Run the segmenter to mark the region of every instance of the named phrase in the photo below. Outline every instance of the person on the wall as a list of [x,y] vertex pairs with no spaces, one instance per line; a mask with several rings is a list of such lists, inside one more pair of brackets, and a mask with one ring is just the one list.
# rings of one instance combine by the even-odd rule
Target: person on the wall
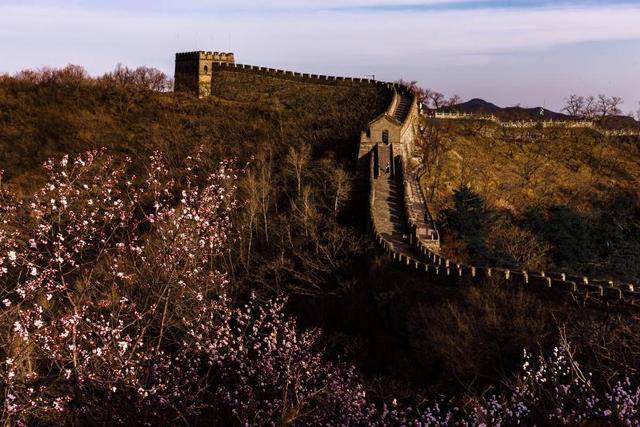
[[390,173],[390,162],[388,161],[385,168],[385,171],[387,174]]

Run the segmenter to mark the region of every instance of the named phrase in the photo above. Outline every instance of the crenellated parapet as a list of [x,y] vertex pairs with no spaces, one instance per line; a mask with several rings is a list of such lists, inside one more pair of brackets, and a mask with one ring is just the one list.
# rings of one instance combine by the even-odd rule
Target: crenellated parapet
[[182,61],[201,60],[223,62],[231,63],[235,62],[234,53],[221,52],[201,51],[194,51],[190,52],[186,52],[176,53],[176,61]]
[[211,94],[211,87],[214,64],[235,64],[235,57],[233,53],[203,51],[188,52],[176,53],[175,62],[175,91],[190,92],[197,94],[200,98]]
[[312,74],[259,66],[233,63],[219,63],[214,65],[215,70],[224,70],[234,72],[252,74],[282,79],[293,80],[311,83],[336,85],[337,84],[356,84],[373,85],[392,88],[393,84],[387,82],[362,78]]
[[266,67],[242,64],[236,64],[234,53],[196,51],[176,53],[175,80],[175,90],[179,91],[196,93],[201,98],[212,94],[212,85],[214,81],[216,72],[223,71],[251,74],[318,84],[339,85],[372,85],[401,90],[400,85],[371,79],[351,77],[311,74]]

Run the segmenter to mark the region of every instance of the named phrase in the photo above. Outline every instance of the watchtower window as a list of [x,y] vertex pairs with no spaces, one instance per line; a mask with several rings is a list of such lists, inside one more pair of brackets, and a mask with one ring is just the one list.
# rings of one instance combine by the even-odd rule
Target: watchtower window
[[207,74],[208,74],[208,66],[206,65],[204,65],[204,73]]
[[389,131],[385,129],[385,130],[382,131],[382,139],[383,143],[388,144],[389,142]]

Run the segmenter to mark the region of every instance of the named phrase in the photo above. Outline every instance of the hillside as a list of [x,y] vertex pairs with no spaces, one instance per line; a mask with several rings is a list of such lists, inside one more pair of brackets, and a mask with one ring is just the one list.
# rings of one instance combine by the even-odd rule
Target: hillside
[[[24,188],[30,188],[44,159],[64,153],[74,154],[88,149],[104,147],[121,156],[130,155],[140,159],[158,149],[179,161],[203,144],[213,160],[235,156],[244,161],[264,147],[285,151],[287,146],[309,141],[319,151],[336,150],[341,158],[350,158],[357,148],[352,143],[370,117],[385,108],[385,94],[379,98],[375,89],[287,84],[278,88],[278,96],[268,97],[259,102],[253,99],[228,99],[224,97],[198,100],[187,95],[157,93],[135,87],[96,82],[88,79],[78,83],[35,84],[26,79],[3,77],[0,81],[0,168],[5,169],[7,180]],[[353,108],[335,108],[347,105],[357,106]]]
[[[640,249],[639,230],[640,196],[637,185],[640,174],[640,145],[637,137],[606,137],[587,129],[502,129],[492,123],[479,121],[433,121],[429,124],[431,133],[440,147],[436,167],[432,167],[424,182],[429,189],[434,209],[439,213],[445,234],[446,250],[452,254],[486,264],[501,264],[506,267],[537,268],[548,271],[566,271],[637,283],[640,278],[638,267]],[[456,202],[469,197],[475,198],[482,229],[462,231],[465,225],[453,225]],[[514,239],[521,242],[510,248],[503,244],[502,239]]]
[[[166,192],[181,203],[225,159],[233,164],[238,175],[229,185],[237,189],[237,202],[227,211],[233,226],[220,254],[210,263],[228,275],[223,285],[231,307],[244,311],[222,330],[232,336],[245,324],[247,338],[232,349],[235,363],[202,376],[211,386],[198,391],[215,410],[201,414],[192,401],[170,401],[194,411],[183,415],[162,401],[154,403],[167,412],[141,408],[142,415],[186,425],[205,425],[213,419],[224,425],[240,424],[233,405],[212,392],[225,371],[229,382],[249,377],[259,396],[244,382],[235,390],[251,403],[275,394],[279,412],[258,419],[289,425],[311,423],[317,413],[344,416],[355,407],[370,415],[372,403],[382,408],[396,399],[411,417],[436,400],[448,408],[473,406],[489,392],[508,396],[510,383],[521,372],[523,349],[548,355],[559,342],[559,327],[579,352],[584,368],[593,371],[599,385],[639,368],[636,319],[510,288],[498,279],[467,286],[438,285],[400,267],[377,249],[367,230],[367,184],[356,175],[357,140],[368,121],[386,109],[391,96],[381,87],[325,84],[246,73],[220,73],[214,96],[203,99],[180,93],[159,93],[132,85],[109,84],[93,79],[42,84],[18,77],[0,79],[0,165],[5,172],[0,190],[10,188],[26,199],[47,180],[42,161],[52,156],[59,165],[62,156],[104,147],[115,171],[121,166],[141,181],[154,170],[148,156],[158,150],[167,163]],[[589,214],[589,227],[618,227],[621,231],[608,243],[617,250],[625,269],[610,263],[598,272],[635,276],[637,201],[637,156],[614,157],[638,149],[635,140],[603,140],[585,131],[566,134],[502,133],[481,122],[429,124],[436,153],[426,152],[437,173],[424,183],[434,190],[430,202],[442,221],[445,249],[458,257],[481,257],[480,262],[504,262],[505,253],[472,252],[467,244],[478,238],[493,250],[487,235],[527,228],[518,222],[535,206],[546,211],[533,218],[545,218],[554,208],[570,210],[571,227],[581,227]],[[169,314],[164,341],[165,316],[154,304],[147,339],[154,343],[150,355],[161,349],[172,355],[185,337],[200,336],[181,324],[202,301],[202,286],[217,305],[220,291],[197,275],[188,282],[196,288],[190,300],[164,294],[179,290],[186,272],[179,268],[193,253],[170,245],[164,247],[147,235],[154,226],[146,223],[141,236],[171,253],[181,250],[180,262],[147,263],[123,258],[119,244],[92,270],[101,280],[78,278],[75,266],[67,274],[75,298],[87,298],[98,315],[120,313],[109,304],[134,312],[126,321],[137,325],[135,306],[122,298],[104,266],[123,265],[140,278],[127,295],[143,305],[152,294]],[[295,361],[295,380],[313,384],[310,391],[297,388],[293,395],[307,396],[298,407],[282,409],[282,374]],[[481,201],[486,208],[470,203],[472,216],[447,223],[447,208],[455,207],[453,196],[467,182],[471,192],[461,191],[464,200]],[[30,380],[28,366],[34,362],[58,391],[65,375],[24,351],[20,374]],[[21,314],[3,303],[2,352],[19,348],[11,338]],[[575,261],[576,246],[556,247],[544,265],[584,269],[582,260]],[[100,389],[93,404],[123,405],[135,400],[139,389],[130,386],[126,393]],[[602,228],[588,228],[576,243],[570,227],[562,230],[562,243],[583,245],[602,233]],[[76,309],[67,299],[54,297],[51,304],[46,293],[38,301],[53,318],[60,308]],[[546,241],[558,222],[540,222],[542,228],[531,228],[524,239]],[[249,332],[256,313],[266,316],[265,324],[280,326],[279,332]],[[615,218],[602,216],[613,195],[621,199]],[[148,276],[176,287],[148,290]],[[43,424],[56,419],[47,411],[28,415]],[[127,194],[127,183],[123,179],[107,187],[118,194]],[[332,369],[346,360],[356,367],[345,375]],[[288,351],[262,356],[263,348],[279,350],[282,338]],[[323,329],[316,342],[303,332],[316,327]],[[145,216],[155,205],[143,197],[140,203]],[[70,213],[83,212],[88,200],[80,199]],[[186,169],[190,156],[202,159],[196,168]],[[299,322],[281,329],[285,314]],[[114,347],[131,351],[131,341],[119,341]],[[205,228],[204,238],[216,237],[218,229]],[[281,312],[270,303],[275,298],[283,298]],[[25,278],[12,272],[5,284]],[[94,372],[105,373],[110,367],[101,362]],[[40,216],[23,215],[20,226]],[[405,424],[403,412],[398,408],[397,425]],[[201,255],[200,236],[191,250]],[[175,268],[180,272],[167,279],[162,274]],[[239,409],[255,416],[256,407],[244,407]],[[168,382],[179,369],[164,371]],[[265,375],[256,379],[245,372],[252,370]],[[15,294],[8,285],[3,291],[12,299]],[[185,212],[170,205],[167,213]],[[394,424],[388,417],[378,425]],[[309,354],[308,343],[319,353]],[[48,196],[39,201],[48,206]]]

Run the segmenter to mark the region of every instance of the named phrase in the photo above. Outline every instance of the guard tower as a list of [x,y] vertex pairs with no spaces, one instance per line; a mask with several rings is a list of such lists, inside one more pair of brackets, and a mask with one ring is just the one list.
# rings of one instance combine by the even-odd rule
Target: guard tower
[[196,51],[192,52],[176,53],[175,72],[175,91],[184,91],[191,92],[202,98],[211,94],[211,87],[213,68],[213,63],[224,63],[235,64],[234,53],[227,53]]

